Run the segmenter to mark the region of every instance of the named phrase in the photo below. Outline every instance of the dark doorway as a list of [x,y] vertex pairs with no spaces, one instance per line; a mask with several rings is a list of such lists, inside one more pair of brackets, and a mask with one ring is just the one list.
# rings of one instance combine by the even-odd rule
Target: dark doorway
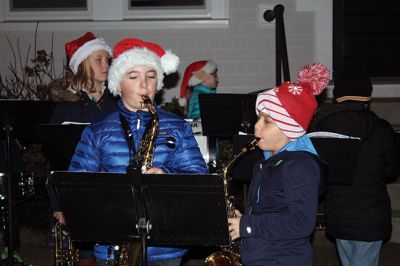
[[375,81],[395,82],[396,83],[400,82],[400,1],[396,0],[354,0],[350,1],[340,0],[333,0],[333,65],[334,73],[343,69],[344,65],[348,64],[355,65],[361,65],[366,68],[370,77]]

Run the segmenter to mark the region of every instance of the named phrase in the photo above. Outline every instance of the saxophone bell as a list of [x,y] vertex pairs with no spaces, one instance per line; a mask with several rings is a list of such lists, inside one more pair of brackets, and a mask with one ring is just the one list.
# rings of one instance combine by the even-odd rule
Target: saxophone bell
[[53,226],[52,230],[54,237],[55,241],[55,245],[54,250],[52,250],[53,255],[53,259],[52,263],[56,266],[73,265],[77,265],[79,260],[79,250],[74,249],[69,233],[66,227],[58,222]]

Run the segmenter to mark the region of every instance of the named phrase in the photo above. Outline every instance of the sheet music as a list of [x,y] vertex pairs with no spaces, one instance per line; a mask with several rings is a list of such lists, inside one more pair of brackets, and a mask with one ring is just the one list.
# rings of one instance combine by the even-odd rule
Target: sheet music
[[196,120],[192,119],[185,119],[185,121],[187,121],[190,125],[192,129],[194,135],[202,135],[202,126],[201,121],[200,119]]
[[61,123],[63,124],[61,125],[90,125],[90,123],[77,122],[69,121],[65,121]]
[[316,132],[308,133],[307,135],[311,138],[315,137],[322,138],[331,138],[348,139],[356,139],[361,140],[361,138],[357,137],[350,136],[337,133],[324,131],[318,131]]

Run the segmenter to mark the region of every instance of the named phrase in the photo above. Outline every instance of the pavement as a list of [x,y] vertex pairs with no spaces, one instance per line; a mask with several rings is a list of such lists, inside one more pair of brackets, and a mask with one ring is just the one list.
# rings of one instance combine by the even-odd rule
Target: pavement
[[[46,231],[33,231],[29,229],[23,229],[21,232],[21,240],[22,242],[20,252],[19,252],[24,261],[34,266],[51,266],[52,255],[47,246],[50,233]],[[340,266],[335,247],[333,242],[326,238],[324,229],[316,229],[312,241],[315,253],[314,265],[319,266]],[[382,249],[380,261],[380,266],[400,266],[400,243],[386,243]],[[215,248],[205,247],[196,247],[192,248],[182,266],[201,266],[205,257],[212,253]],[[7,265],[4,261],[1,265]]]

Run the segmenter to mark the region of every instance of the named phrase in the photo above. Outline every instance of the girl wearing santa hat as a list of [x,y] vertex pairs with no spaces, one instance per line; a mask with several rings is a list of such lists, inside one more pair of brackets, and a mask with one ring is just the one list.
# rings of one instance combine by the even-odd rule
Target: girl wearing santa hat
[[58,124],[68,121],[72,122],[91,123],[101,120],[104,116],[116,109],[116,104],[117,100],[112,96],[106,86],[108,75],[110,60],[112,54],[112,50],[103,39],[97,38],[92,32],[88,32],[82,36],[65,44],[65,49],[69,67],[73,75],[72,80],[66,90],[62,86],[54,86],[50,91],[50,99],[57,102],[64,102],[57,105],[50,122]]
[[299,82],[286,82],[275,88],[266,91],[259,94],[256,101],[256,111],[259,117],[255,127],[255,136],[258,140],[257,146],[264,151],[264,159],[255,165],[251,182],[248,192],[246,211],[243,215],[236,211],[237,217],[228,219],[231,239],[243,238],[240,251],[242,262],[246,265],[313,265],[313,252],[310,242],[310,238],[316,222],[320,177],[319,159],[309,137],[305,134],[317,105],[314,95],[320,94],[328,83],[330,71],[319,63],[303,67],[299,72]]
[[[158,107],[154,102],[155,95],[163,86],[164,74],[176,72],[180,59],[170,51],[166,51],[156,43],[149,42],[134,38],[129,38],[121,41],[114,46],[114,58],[109,72],[108,79],[109,88],[112,94],[122,96],[118,104],[118,111],[112,113],[103,120],[85,128],[68,170],[75,171],[106,172],[126,173],[128,167],[141,168],[135,160],[135,155],[145,131],[146,125],[152,121],[152,116],[147,107],[143,102],[144,95],[149,98],[158,115],[159,126],[156,138],[156,145],[153,156],[152,168],[143,171],[144,174],[183,173],[207,173],[207,169],[189,124],[183,119]],[[187,249],[168,247],[152,247],[147,247],[147,255],[148,265],[180,265],[181,259],[186,253]],[[95,252],[98,266],[114,260],[114,254],[109,254],[109,246],[95,245]]]
[[[59,103],[57,104],[52,116],[50,123],[59,124],[65,122],[92,123],[100,120],[110,113],[117,109],[117,99],[109,91],[106,87],[106,82],[108,77],[109,65],[109,61],[112,54],[112,50],[103,39],[96,37],[91,31],[78,38],[65,44],[65,50],[70,69],[73,74],[72,80],[66,90],[62,83],[55,86],[50,89],[50,99]],[[53,217],[59,222],[65,225],[65,220],[64,215],[59,205],[51,176],[48,177],[47,186]],[[91,243],[79,243],[76,247],[80,249],[80,265],[87,265],[94,264],[94,257]]]
[[216,89],[219,82],[217,72],[217,65],[212,59],[199,61],[194,62],[187,67],[184,74],[181,85],[180,100],[180,105],[185,106],[188,104],[188,107],[186,113],[188,118],[195,119],[200,119],[199,94],[203,93],[210,94],[216,93]]

